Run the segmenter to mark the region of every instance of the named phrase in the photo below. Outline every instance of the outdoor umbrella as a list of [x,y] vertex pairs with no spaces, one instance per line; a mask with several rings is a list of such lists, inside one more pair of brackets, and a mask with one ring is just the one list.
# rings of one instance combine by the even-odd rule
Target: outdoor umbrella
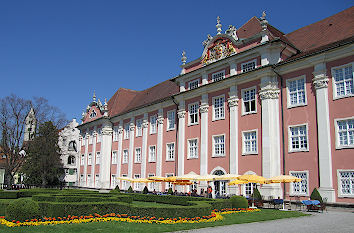
[[212,181],[219,177],[218,175],[202,175],[198,177],[194,180],[201,181]]
[[[263,184],[267,183],[267,179],[261,176],[255,175],[254,174],[250,175],[246,174],[248,175],[242,175],[236,178],[239,180],[243,181],[247,181],[249,183],[256,183]],[[254,195],[252,192],[252,207],[250,208],[257,208],[254,205]]]
[[198,175],[192,171],[192,172],[189,173],[181,176],[177,176],[177,179],[186,180],[195,180],[200,176]]
[[144,178],[135,178],[137,179],[132,179],[131,182],[136,183],[146,183],[153,182],[155,181]]
[[130,181],[130,182],[134,179],[127,177],[117,177],[117,179],[122,180]]
[[[297,182],[301,182],[302,179],[300,178],[294,177],[296,176],[284,175],[279,175],[281,176],[276,176],[268,179],[267,183],[288,183]],[[284,199],[283,202],[283,208],[280,210],[285,210]]]
[[166,177],[156,176],[151,176],[153,177],[148,177],[148,179],[153,181],[154,182],[160,182],[165,181]]
[[221,175],[216,177],[215,180],[232,180],[237,179],[238,176],[239,178],[239,175],[233,174],[224,174],[226,175]]
[[228,183],[228,185],[236,185],[250,183],[248,181],[236,180],[238,179],[234,180]]

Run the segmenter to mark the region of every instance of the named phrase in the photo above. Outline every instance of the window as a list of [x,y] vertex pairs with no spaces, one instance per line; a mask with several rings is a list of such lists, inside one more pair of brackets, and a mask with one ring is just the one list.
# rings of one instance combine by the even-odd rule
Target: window
[[112,164],[117,164],[117,151],[113,151],[112,154]]
[[351,170],[347,171],[338,171],[339,175],[338,176],[339,182],[338,186],[339,192],[339,196],[342,197],[346,196],[347,197],[353,197],[354,195],[354,170]]
[[118,141],[118,134],[119,136],[118,131],[118,127],[114,127],[113,134],[113,141]]
[[111,175],[111,187],[114,189],[115,188],[117,184],[116,175]]
[[337,149],[346,148],[353,148],[354,146],[354,118],[349,118],[351,119],[336,120],[336,147]]
[[[155,190],[155,182],[150,182],[149,181],[148,186],[149,191],[151,191]],[[148,174],[148,177],[152,177],[156,175],[154,174]]]
[[156,128],[157,124],[157,117],[158,116],[154,115],[150,117],[150,134],[155,134],[157,131],[157,126]]
[[224,156],[225,154],[225,135],[220,135],[216,136],[213,136],[213,156]]
[[98,129],[97,136],[97,143],[101,142],[102,140],[102,130],[100,129]]
[[166,145],[166,160],[169,161],[173,161],[174,159],[175,148],[175,144],[173,143],[169,143],[167,144]]
[[188,158],[198,158],[198,140],[196,139],[190,139],[192,140],[188,140]]
[[287,90],[288,94],[287,99],[288,99],[287,104],[288,102],[288,107],[293,107],[306,105],[306,97],[305,82],[305,78],[306,77],[302,76],[301,77],[289,80],[287,80]]
[[85,185],[84,180],[84,176],[82,173],[80,176],[80,183],[83,187]]
[[124,125],[124,139],[129,139],[129,123],[128,123]]
[[90,114],[90,118],[95,118],[97,115],[95,111],[96,110],[92,110],[92,112]]
[[[140,183],[136,182],[134,182],[134,190],[140,190]],[[134,174],[134,179],[136,179],[140,178],[140,174]]]
[[136,148],[135,151],[135,163],[141,163],[141,148]]
[[213,97],[213,120],[218,120],[223,119],[225,118],[225,114],[224,105],[225,100],[224,96]]
[[244,185],[244,189],[245,187],[244,192],[246,197],[251,197],[251,196],[253,192],[254,188],[256,188],[256,185],[258,184],[254,183],[248,183]]
[[198,123],[198,113],[199,105],[198,103],[194,103],[189,105],[189,125],[199,124]]
[[82,140],[82,146],[85,146],[86,144],[86,136],[84,136]]
[[100,183],[100,179],[99,175],[95,175],[95,187],[98,188]]
[[[127,181],[126,180],[122,180],[122,188],[123,190],[127,190],[128,186],[127,188]],[[127,174],[122,174],[122,177],[127,177]]]
[[212,81],[215,82],[221,80],[225,78],[225,71],[223,70],[224,71],[217,72],[212,74]]
[[87,176],[87,186],[91,186],[92,185],[92,181],[91,176],[89,173]]
[[256,92],[256,88],[252,88],[248,89],[242,90],[243,110],[243,114],[257,113],[256,112],[256,97],[255,99]]
[[96,162],[95,160],[96,164],[100,164],[101,157],[100,156],[100,152],[97,152],[96,155]]
[[188,83],[189,89],[190,90],[197,88],[198,88],[199,84],[199,79],[197,79],[192,81],[191,81]]
[[251,60],[253,61],[246,62],[241,64],[241,72],[245,72],[253,70],[256,68],[256,60]]
[[297,177],[302,179],[301,182],[296,182],[292,183],[291,190],[291,194],[294,195],[308,195],[308,172],[306,171],[302,172],[292,171],[294,172],[290,172],[290,175]]
[[[172,190],[173,186],[172,182],[167,182],[165,188],[167,191],[170,187]],[[166,174],[166,177],[171,177],[175,174],[170,173],[172,174]]]
[[333,90],[334,94],[334,98],[341,98],[351,96],[353,96],[354,92],[353,77],[353,64],[348,64],[350,65],[345,65],[340,67],[336,67],[332,69],[332,73],[334,86]]
[[81,165],[83,166],[85,162],[85,157],[83,153],[81,156]]
[[122,163],[128,163],[128,150],[123,150],[123,159]]
[[136,119],[136,137],[142,136],[142,119],[138,119],[137,121]]
[[299,126],[290,126],[289,129],[289,152],[304,151],[308,151],[308,144],[307,129],[307,125],[301,125]]
[[94,133],[90,132],[89,137],[89,144],[93,144],[93,134]]
[[92,165],[92,155],[90,152],[88,155],[88,165]]
[[252,130],[254,131],[249,131],[243,132],[243,155],[250,154],[258,154],[257,145],[257,130]]
[[173,111],[168,111],[167,114],[167,130],[171,130],[175,129],[175,110],[171,110]]
[[65,174],[69,174],[69,169],[68,168],[64,168],[64,170]]
[[70,151],[74,151],[77,152],[77,150],[76,141],[74,140],[72,141],[70,141],[68,146],[68,150]]
[[70,165],[75,165],[75,157],[71,155],[71,156],[68,157],[67,164]]
[[149,162],[156,162],[156,146],[154,145],[155,146],[150,146],[149,149]]

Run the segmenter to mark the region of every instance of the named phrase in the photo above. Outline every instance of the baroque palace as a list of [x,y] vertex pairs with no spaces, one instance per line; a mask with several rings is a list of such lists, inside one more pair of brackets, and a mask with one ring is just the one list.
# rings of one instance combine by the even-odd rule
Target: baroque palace
[[[204,49],[200,58],[186,63],[186,53],[182,53],[182,70],[179,75],[145,90],[137,91],[121,88],[104,104],[94,96],[83,115],[82,123],[77,127],[80,131],[77,162],[78,186],[102,189],[111,189],[119,185],[120,189],[126,189],[131,185],[126,181],[120,181],[117,177],[144,178],[151,176],[162,176],[183,175],[192,172],[202,175],[213,174],[257,174],[267,178],[283,174],[288,174],[302,178],[302,182],[283,185],[277,184],[265,184],[260,186],[260,193],[265,196],[282,197],[299,196],[308,199],[313,189],[318,188],[322,196],[328,198],[328,202],[339,202],[354,203],[354,92],[353,77],[354,55],[354,6],[337,14],[289,33],[285,34],[268,23],[265,12],[260,18],[253,17],[238,29],[231,24],[223,34],[219,16],[217,20],[217,35],[209,35],[203,43]],[[214,181],[212,190],[218,194],[238,194],[249,195],[255,184],[228,186],[226,181]],[[148,183],[149,190],[163,191],[170,187],[169,183]],[[144,185],[134,182],[133,189],[141,191]],[[207,182],[196,183],[198,189],[206,189]]]

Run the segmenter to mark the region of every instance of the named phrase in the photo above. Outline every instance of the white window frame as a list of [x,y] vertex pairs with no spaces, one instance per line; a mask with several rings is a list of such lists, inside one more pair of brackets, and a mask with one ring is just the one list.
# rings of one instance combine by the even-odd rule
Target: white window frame
[[[142,158],[140,157],[142,156],[141,151],[141,147],[137,147],[136,149],[135,147],[135,157],[134,155],[135,159],[135,163],[141,163]],[[136,152],[140,151],[139,152],[139,153]]]
[[[124,149],[123,152],[122,164],[127,164],[129,160],[129,150],[128,149]],[[128,153],[125,153],[126,152]]]
[[111,188],[114,189],[115,188],[117,184],[116,175],[115,174],[111,174]]
[[118,126],[115,126],[113,130],[113,141],[118,141],[119,135],[118,130]]
[[[199,156],[199,142],[198,138],[192,138],[187,140],[188,144],[187,159],[197,159]],[[194,151],[197,152],[195,153],[197,154],[192,156],[190,152],[191,152],[191,146],[190,148],[191,144],[190,146],[191,141],[196,141],[196,147]]]
[[[149,182],[148,185],[148,189],[149,191],[153,191],[156,187],[155,186],[155,182]],[[149,172],[148,177],[152,177],[156,175],[154,173],[150,173]]]
[[[306,106],[307,104],[307,99],[306,82],[306,75],[303,75],[301,76],[289,79],[286,80],[287,99],[287,108],[290,108],[302,106]],[[298,87],[298,80],[304,80],[304,103],[299,103],[299,93],[298,89],[296,90],[297,98],[297,102],[296,104],[292,104],[291,102],[290,91],[290,82],[296,82],[297,89]]]
[[[338,118],[334,120],[335,132],[336,149],[341,149],[354,148],[354,144],[352,145],[340,145],[339,129],[338,124],[339,121],[343,121],[354,120],[354,116],[350,116],[352,117],[342,118]],[[349,143],[349,136],[347,132],[348,141]],[[347,129],[346,131],[348,132],[349,130]]]
[[117,164],[118,158],[118,151],[112,151],[112,162],[110,163],[114,164]]
[[[167,111],[167,131],[174,130],[175,130],[176,120],[176,111],[174,110],[169,110],[171,111]],[[171,126],[170,120],[171,121],[170,117],[172,117],[173,115],[173,126]]]
[[[250,130],[242,131],[242,155],[258,155],[258,129],[254,129]],[[246,143],[245,145],[246,140],[245,138],[245,134],[249,133],[253,133],[254,131],[256,135],[256,146],[255,151],[246,151]]]
[[97,143],[103,142],[102,141],[102,130],[100,127],[97,132]]
[[92,186],[92,179],[91,174],[87,174],[87,185],[88,187]]
[[289,175],[294,176],[295,176],[294,173],[306,173],[307,181],[306,193],[299,193],[294,191],[294,183],[291,183],[290,188],[290,195],[293,196],[309,196],[309,186],[310,188],[309,179],[309,171],[307,170],[303,170],[305,171],[289,171]]
[[[140,191],[141,187],[141,184],[138,182],[134,182],[134,190]],[[139,179],[141,177],[140,174],[134,174],[134,179]]]
[[[172,182],[165,182],[165,190],[169,190],[167,189],[172,188],[173,190],[173,186]],[[174,173],[167,173],[166,172],[165,177],[169,177],[174,176]]]
[[80,176],[80,184],[81,186],[85,186],[84,176],[82,173]]
[[[220,134],[218,135],[212,135],[212,157],[225,157],[226,155],[226,135],[224,134]],[[223,136],[224,138],[224,152],[223,154],[219,153],[221,154],[215,154],[215,139],[216,137],[220,137]]]
[[[195,102],[188,105],[188,125],[195,125],[199,124],[199,103],[197,102]],[[192,122],[192,115],[191,116],[192,108],[193,106],[197,106],[195,110],[197,111],[193,114],[194,117],[196,114],[196,121],[194,122]]]
[[[255,59],[245,62],[241,63],[241,73],[248,72],[256,69],[257,67],[257,59]],[[255,64],[254,69],[250,69],[246,71],[243,69],[243,66],[251,64],[252,63],[254,63]]]
[[[289,153],[298,152],[308,152],[309,150],[309,140],[308,131],[309,133],[308,123],[304,123],[306,124],[290,125],[288,127],[288,151]],[[301,127],[304,126],[306,127],[306,132],[307,148],[301,148],[297,149],[292,148],[292,140],[291,128],[296,128]]]
[[[127,190],[127,186],[128,182],[126,180],[122,180],[122,187],[121,185],[122,190]],[[122,177],[127,177],[127,174],[122,174]]]
[[344,69],[346,67],[351,66],[353,74],[352,73],[353,79],[353,86],[354,84],[354,62],[351,62],[346,64],[334,67],[331,68],[332,84],[333,96],[333,100],[345,98],[349,97],[353,97],[354,95],[354,93],[342,95],[337,95],[337,86],[334,75],[334,70],[339,69]]
[[[220,95],[218,96],[212,97],[212,110],[213,108],[212,115],[212,121],[223,120],[225,119],[225,95],[223,94],[224,95]],[[222,108],[220,107],[216,108],[215,105],[216,99],[221,99],[219,98],[223,98],[223,104]],[[221,109],[221,113],[219,117],[217,118],[216,119],[216,115],[215,113],[217,109]]]
[[156,134],[157,132],[157,116],[156,114],[151,116],[150,117],[150,134]]
[[142,127],[143,119],[137,119],[136,122],[136,137],[141,137],[142,135]]
[[92,153],[90,153],[89,152],[88,157],[87,165],[92,165]]
[[99,150],[98,152],[96,152],[95,164],[101,164],[101,154]]
[[[156,162],[156,145],[150,145],[149,148],[149,158],[148,162],[152,163],[150,162]],[[154,156],[152,159],[151,153],[151,151],[152,153],[151,148],[154,148]]]
[[95,188],[98,188],[100,184],[100,178],[99,174],[96,174],[95,177]]
[[[255,188],[257,187],[257,183],[246,183],[248,184],[243,184],[243,193],[245,197],[251,197],[254,189]],[[247,191],[247,186],[250,186],[250,192],[252,193],[248,194]]]
[[[354,191],[353,189],[353,193],[349,194],[343,194],[342,191],[341,187],[342,183],[341,185],[340,173],[345,172],[354,172],[354,169],[338,169],[337,172],[338,191],[337,194],[338,192],[338,197],[343,197],[341,198],[345,197],[352,198],[354,197]],[[351,182],[351,185],[353,188],[354,184],[354,177],[352,181],[350,178]]]
[[215,72],[211,74],[212,82],[216,82],[222,80],[226,78],[225,71],[226,70],[220,70],[222,71]]
[[86,136],[83,136],[82,139],[82,146],[85,146],[86,144]]
[[192,80],[188,82],[188,86],[189,90],[195,89],[199,87],[199,79],[196,79]]
[[84,166],[85,164],[85,156],[83,153],[81,156],[81,164],[79,165]]
[[[241,90],[242,104],[242,115],[254,114],[257,113],[257,87],[255,86],[251,86],[253,87],[246,88]],[[253,111],[246,112],[245,109],[245,103],[244,98],[245,92],[253,90],[253,89],[255,90],[255,94],[254,98],[255,104],[255,110]],[[254,100],[249,100],[246,102],[252,101]],[[251,110],[251,107],[250,108]]]
[[[176,148],[175,146],[175,142],[169,142],[171,143],[166,143],[166,161],[174,161],[175,159],[175,152]],[[172,145],[173,143],[173,158],[170,158],[170,154],[169,145]]]
[[123,129],[124,133],[124,139],[127,140],[129,139],[130,129],[130,123],[126,123],[125,125],[124,123],[124,131]]
[[89,144],[93,144],[93,133],[92,130],[89,134]]

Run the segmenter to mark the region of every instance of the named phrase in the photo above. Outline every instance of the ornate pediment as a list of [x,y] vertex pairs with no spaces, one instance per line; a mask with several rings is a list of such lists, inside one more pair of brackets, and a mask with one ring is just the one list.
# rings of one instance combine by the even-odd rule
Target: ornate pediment
[[219,60],[230,56],[234,54],[236,54],[236,48],[232,40],[231,36],[226,35],[220,36],[222,35],[214,37],[211,41],[210,39],[203,52],[202,59],[202,61],[203,65],[207,65],[211,63],[215,62]]

